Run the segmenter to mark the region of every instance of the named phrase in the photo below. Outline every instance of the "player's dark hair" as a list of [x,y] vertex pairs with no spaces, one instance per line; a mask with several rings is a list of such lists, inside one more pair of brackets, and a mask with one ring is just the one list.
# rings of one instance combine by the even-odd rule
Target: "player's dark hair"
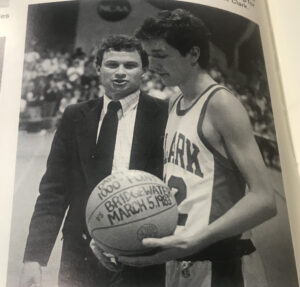
[[120,35],[122,34],[118,35],[111,35],[103,39],[99,47],[96,57],[96,66],[101,66],[102,64],[103,56],[105,52],[110,50],[117,51],[129,51],[127,52],[137,51],[139,54],[141,58],[142,66],[143,68],[148,67],[149,62],[148,61],[148,57],[146,53],[143,49],[140,42],[137,38],[126,35]]
[[175,48],[184,56],[195,46],[200,47],[200,56],[198,60],[200,67],[207,68],[209,63],[209,47],[210,33],[208,29],[200,18],[196,17],[186,10],[181,9],[177,9],[172,11],[165,10],[159,12],[156,16],[147,18],[142,25],[136,32],[135,36],[142,41],[144,40],[163,39],[170,45]]

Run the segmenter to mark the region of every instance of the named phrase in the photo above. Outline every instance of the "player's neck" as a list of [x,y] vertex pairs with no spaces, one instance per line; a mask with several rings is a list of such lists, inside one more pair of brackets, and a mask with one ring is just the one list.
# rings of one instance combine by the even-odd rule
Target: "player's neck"
[[183,105],[188,107],[190,103],[191,103],[196,99],[211,85],[216,83],[206,71],[201,70],[197,72],[192,74],[191,75],[186,82],[181,85],[180,86],[183,96]]

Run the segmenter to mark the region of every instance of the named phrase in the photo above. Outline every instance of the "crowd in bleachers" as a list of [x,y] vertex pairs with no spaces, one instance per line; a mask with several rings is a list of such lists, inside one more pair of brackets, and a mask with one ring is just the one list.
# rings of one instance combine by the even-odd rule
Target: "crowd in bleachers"
[[[36,120],[42,118],[60,116],[68,105],[100,97],[104,92],[96,72],[94,64],[95,50],[92,51],[90,55],[86,55],[79,47],[73,54],[67,52],[65,53],[49,51],[45,51],[41,54],[33,50],[29,51],[25,54],[23,78],[21,115],[23,119],[32,120]],[[141,88],[153,96],[165,99],[170,96],[174,89],[164,87],[158,77],[149,72],[144,75]]]
[[[73,53],[67,52],[42,51],[38,52],[37,49],[30,49],[25,53],[23,79],[21,107],[21,126],[25,129],[29,130],[33,123],[36,123],[34,130],[48,129],[55,128],[56,122],[60,117],[68,105],[77,103],[102,96],[104,92],[96,72],[94,61],[96,49],[93,49],[88,55],[78,47]],[[240,100],[248,112],[251,122],[265,160],[267,164],[272,165],[279,166],[275,130],[267,82],[263,69],[262,63],[256,62],[256,68],[251,75],[244,76],[240,73],[231,73],[224,71],[215,63],[210,68],[210,74],[216,81],[230,89]],[[174,93],[179,93],[178,89],[165,87],[157,75],[147,72],[143,77],[141,89],[153,96],[166,99]],[[41,124],[47,120],[49,121],[47,125]]]
[[24,62],[21,114],[23,118],[31,120],[52,117],[62,114],[67,105],[98,97],[100,92],[99,87],[99,81],[93,63],[93,55],[87,56],[81,49],[77,49],[73,54],[66,52],[65,53],[49,51],[43,51],[41,54],[34,50],[26,52]]
[[266,75],[262,61],[256,61],[253,65],[252,72],[247,75],[247,77],[237,71],[224,73],[216,63],[212,64],[209,73],[219,83],[227,87],[241,102],[247,111],[260,149],[267,165],[279,168],[280,166],[276,136],[271,102]]
[[[246,109],[250,118],[254,132],[272,140],[276,139],[273,117],[270,98],[267,81],[264,77],[264,73],[259,74],[256,70],[252,75],[247,75],[247,79],[243,79],[241,74],[234,73],[231,76],[229,72],[225,75],[215,63],[210,69],[210,75],[219,83],[225,86],[237,97]],[[257,63],[258,68],[262,63]],[[240,84],[244,82],[244,85]]]

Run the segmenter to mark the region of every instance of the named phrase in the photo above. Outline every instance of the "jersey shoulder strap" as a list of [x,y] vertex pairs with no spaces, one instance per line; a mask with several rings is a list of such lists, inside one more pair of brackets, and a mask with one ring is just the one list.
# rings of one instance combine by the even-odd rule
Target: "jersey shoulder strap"
[[169,107],[168,112],[169,114],[179,100],[183,96],[181,92],[176,98],[175,96],[173,100],[172,96],[169,100]]

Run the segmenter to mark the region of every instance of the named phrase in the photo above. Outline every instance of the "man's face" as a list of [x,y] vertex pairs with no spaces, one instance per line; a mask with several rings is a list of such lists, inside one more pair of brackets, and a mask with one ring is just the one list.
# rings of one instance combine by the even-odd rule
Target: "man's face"
[[110,50],[105,52],[104,52],[102,64],[99,70],[102,84],[104,86],[105,92],[107,96],[114,100],[118,100],[125,97],[134,92],[140,87],[141,77],[144,72],[142,66],[141,57],[137,51],[127,52],[129,51],[118,51]]
[[143,41],[143,49],[147,52],[149,59],[149,69],[159,74],[161,78],[165,85],[170,86],[174,86],[179,85],[185,82],[189,77],[189,73],[191,70],[191,65],[188,56],[182,56],[179,51],[171,46],[163,39],[155,39]]

